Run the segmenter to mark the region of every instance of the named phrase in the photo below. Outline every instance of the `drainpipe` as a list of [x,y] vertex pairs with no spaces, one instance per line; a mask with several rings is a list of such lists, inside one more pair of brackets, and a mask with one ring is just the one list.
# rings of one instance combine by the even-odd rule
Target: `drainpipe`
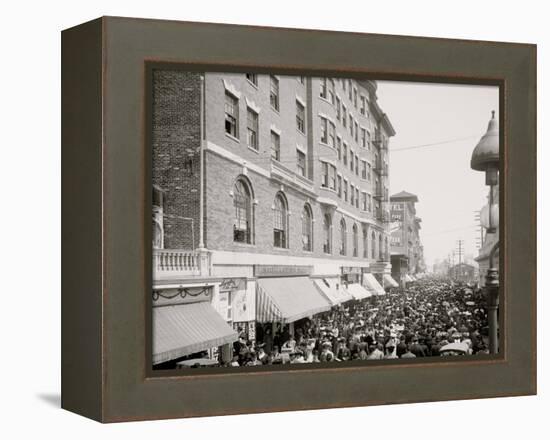
[[203,73],[200,76],[200,154],[200,165],[199,169],[200,186],[199,195],[200,199],[199,208],[199,246],[197,250],[199,259],[199,270],[201,276],[209,276],[211,272],[210,267],[210,254],[205,247],[204,238],[204,160],[205,130],[205,78]]

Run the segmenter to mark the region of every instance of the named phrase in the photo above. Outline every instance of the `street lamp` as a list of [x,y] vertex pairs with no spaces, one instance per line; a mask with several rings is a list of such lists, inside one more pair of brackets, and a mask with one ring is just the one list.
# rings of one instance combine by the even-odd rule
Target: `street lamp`
[[[494,188],[499,184],[499,126],[498,121],[495,117],[495,112],[492,110],[492,117],[489,122],[487,131],[480,140],[473,151],[471,159],[471,169],[485,172],[486,184],[489,188],[489,203],[481,210],[481,223],[488,233],[496,233],[499,226],[498,203],[494,199]],[[485,282],[485,290],[488,302],[489,336],[489,350],[492,355],[498,353],[498,318],[499,296],[499,279],[498,270],[494,266],[494,257],[496,252],[499,248],[499,240],[497,239],[489,253],[489,267],[487,271]]]

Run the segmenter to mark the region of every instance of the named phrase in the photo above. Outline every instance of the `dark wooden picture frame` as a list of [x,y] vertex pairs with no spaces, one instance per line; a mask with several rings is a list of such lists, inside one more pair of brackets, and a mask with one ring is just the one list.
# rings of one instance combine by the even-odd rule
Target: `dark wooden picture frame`
[[[536,45],[437,39],[105,17],[62,32],[62,407],[102,422],[261,412],[535,394],[536,382]],[[502,351],[497,355],[474,359],[396,362],[339,368],[296,366],[290,369],[218,371],[213,374],[152,375],[150,364],[150,292],[151,286],[150,207],[150,144],[148,140],[148,68],[161,65],[187,69],[268,72],[377,78],[415,81],[498,85],[500,89],[501,189],[500,267],[501,303],[500,311]]]

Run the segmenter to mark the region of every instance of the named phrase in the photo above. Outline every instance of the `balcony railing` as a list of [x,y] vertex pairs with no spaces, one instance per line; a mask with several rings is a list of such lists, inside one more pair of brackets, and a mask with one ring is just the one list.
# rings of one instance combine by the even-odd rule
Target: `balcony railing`
[[210,271],[210,253],[205,251],[174,249],[153,249],[153,279],[172,278],[191,276],[209,275]]

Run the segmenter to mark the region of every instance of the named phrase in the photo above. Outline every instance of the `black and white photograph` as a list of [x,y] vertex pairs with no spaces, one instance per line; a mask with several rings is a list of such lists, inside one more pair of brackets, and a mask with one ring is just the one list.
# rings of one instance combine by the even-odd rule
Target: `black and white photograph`
[[152,215],[152,370],[252,367],[256,366],[329,363],[334,366],[373,361],[423,359],[445,356],[480,356],[499,353],[499,282],[499,86],[490,85],[423,83],[340,77],[316,77],[253,73],[198,72],[162,67],[151,69]]

